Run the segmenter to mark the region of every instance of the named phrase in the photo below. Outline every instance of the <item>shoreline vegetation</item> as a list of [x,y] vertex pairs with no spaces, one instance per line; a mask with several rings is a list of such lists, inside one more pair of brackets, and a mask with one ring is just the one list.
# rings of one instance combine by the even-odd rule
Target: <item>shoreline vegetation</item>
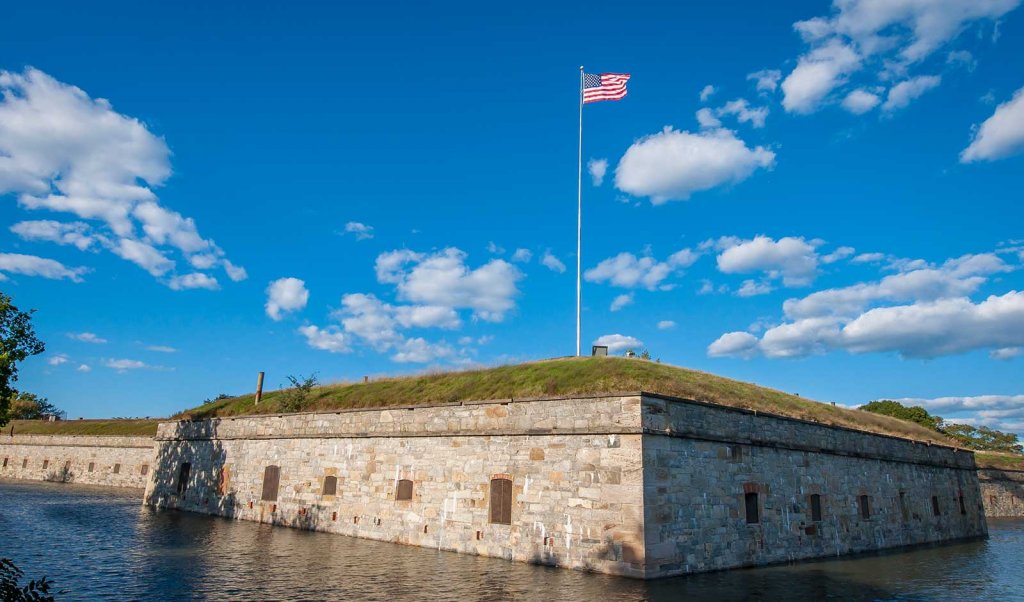
[[[297,411],[310,412],[344,409],[367,409],[494,399],[521,399],[643,391],[770,413],[838,426],[960,448],[956,441],[916,423],[874,413],[816,401],[792,394],[702,372],[644,360],[612,357],[570,357],[474,370],[430,373],[411,376],[374,378],[366,382],[328,384],[312,388],[303,398]],[[13,421],[14,434],[154,436],[159,419],[111,419],[107,420]],[[292,388],[265,392],[259,405],[254,405],[254,394],[218,399],[174,415],[170,420],[185,420],[282,413],[293,410],[295,398]],[[979,467],[1024,470],[1024,457],[993,452],[975,452]]]

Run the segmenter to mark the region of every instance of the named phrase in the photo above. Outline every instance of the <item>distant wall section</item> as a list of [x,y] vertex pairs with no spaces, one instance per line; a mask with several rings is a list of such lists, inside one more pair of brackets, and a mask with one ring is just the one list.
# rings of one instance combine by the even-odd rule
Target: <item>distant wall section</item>
[[148,437],[41,435],[0,436],[0,478],[87,484],[123,488],[144,488],[153,465],[154,453],[153,439]]

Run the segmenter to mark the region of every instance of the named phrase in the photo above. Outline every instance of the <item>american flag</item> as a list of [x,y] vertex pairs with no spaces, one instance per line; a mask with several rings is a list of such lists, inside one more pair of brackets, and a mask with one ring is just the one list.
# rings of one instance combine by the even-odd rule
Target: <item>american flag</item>
[[619,100],[625,97],[627,93],[626,84],[630,78],[630,74],[605,73],[600,75],[590,74],[584,74],[583,91],[583,103],[587,103],[608,100]]

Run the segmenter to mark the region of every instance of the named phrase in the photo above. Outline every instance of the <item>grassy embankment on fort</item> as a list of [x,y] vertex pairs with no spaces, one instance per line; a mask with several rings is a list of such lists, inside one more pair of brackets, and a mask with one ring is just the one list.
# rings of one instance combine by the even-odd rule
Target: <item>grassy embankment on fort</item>
[[[374,379],[369,382],[328,384],[313,389],[304,400],[302,411],[326,411],[342,409],[419,405],[490,399],[522,399],[607,393],[644,391],[776,414],[838,426],[954,446],[954,442],[941,434],[914,423],[890,417],[815,401],[796,395],[702,372],[636,359],[608,358],[564,358],[482,369]],[[26,434],[153,435],[156,429],[156,420],[85,420],[55,423],[37,422],[15,422],[15,432]],[[259,407],[254,404],[254,394],[227,398],[208,403],[176,415],[176,419],[194,419],[259,414],[281,413],[287,390],[265,392]],[[990,453],[978,453],[978,464],[1024,469],[1021,457]]]

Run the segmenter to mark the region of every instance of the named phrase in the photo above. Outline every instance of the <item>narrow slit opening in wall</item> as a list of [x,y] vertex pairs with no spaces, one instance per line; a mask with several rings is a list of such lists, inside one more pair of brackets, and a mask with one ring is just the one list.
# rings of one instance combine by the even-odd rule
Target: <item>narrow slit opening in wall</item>
[[[177,485],[176,490],[179,496],[184,495],[187,490],[191,468],[191,463],[185,462],[180,465]],[[90,469],[91,471],[91,464]]]
[[937,517],[941,515],[941,511],[939,503],[938,496],[932,496],[931,501],[932,505],[933,515]]
[[67,460],[64,465],[64,470],[66,471],[70,471],[71,469],[71,461],[69,460]]
[[121,464],[117,463],[113,465],[113,474],[119,474],[120,472]]
[[9,459],[6,456],[3,460],[3,468],[7,468]]
[[149,466],[144,464],[145,465],[142,465],[140,469],[140,473],[142,476],[146,476],[148,474]]
[[899,491],[899,502],[901,514],[903,521],[906,522],[909,520],[909,511],[906,502],[905,495],[905,491]]
[[28,464],[28,459],[26,458],[24,459],[23,460],[22,467],[23,469],[27,468]]
[[44,470],[48,469],[49,464],[49,460],[48,459],[44,459],[43,464],[43,466],[42,466]]
[[810,496],[811,516],[811,520],[815,522],[820,522],[822,519],[821,494],[813,494]]
[[759,523],[759,506],[758,493],[754,492],[745,493],[745,502],[746,522],[749,524],[755,524]]
[[959,507],[961,515],[966,515],[967,513],[963,494],[961,492],[958,496]]
[[869,520],[871,515],[870,502],[869,496],[865,495],[861,495],[859,498],[859,506],[860,514],[861,518],[865,520]]
[[95,465],[92,461],[88,465],[87,469],[90,473],[94,471]]

